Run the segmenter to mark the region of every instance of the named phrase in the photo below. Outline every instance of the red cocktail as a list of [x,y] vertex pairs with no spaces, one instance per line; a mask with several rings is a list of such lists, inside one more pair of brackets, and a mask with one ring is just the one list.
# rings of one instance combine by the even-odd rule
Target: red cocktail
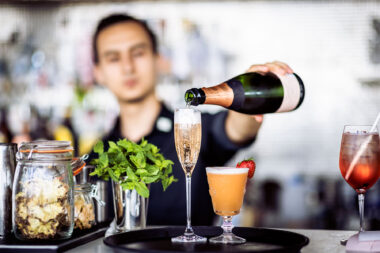
[[357,191],[359,200],[360,224],[360,231],[364,231],[363,225],[364,205],[364,193],[375,184],[379,177],[380,169],[380,143],[379,134],[377,128],[371,128],[371,126],[345,126],[343,132],[341,144],[339,165],[342,176],[347,181],[349,185]]

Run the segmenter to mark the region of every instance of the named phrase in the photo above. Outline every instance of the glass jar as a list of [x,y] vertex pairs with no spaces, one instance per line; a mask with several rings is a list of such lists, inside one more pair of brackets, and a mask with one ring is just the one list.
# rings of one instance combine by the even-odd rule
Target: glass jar
[[13,205],[13,230],[17,239],[28,240],[55,239],[65,239],[70,237],[73,231],[74,213],[73,188],[73,165],[80,169],[85,164],[82,160],[78,164],[78,159],[73,161],[73,149],[68,141],[34,141],[32,142],[22,143],[19,148],[16,157],[18,161],[15,174],[12,199]]
[[93,200],[96,186],[88,183],[83,184],[79,184],[75,185],[74,190],[74,228],[82,230],[85,229],[89,229],[96,225],[95,216],[95,204]]

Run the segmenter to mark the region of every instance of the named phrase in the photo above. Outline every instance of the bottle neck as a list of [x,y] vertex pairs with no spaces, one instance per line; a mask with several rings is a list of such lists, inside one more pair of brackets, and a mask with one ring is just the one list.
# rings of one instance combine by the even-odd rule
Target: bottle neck
[[205,94],[205,99],[204,104],[211,104],[218,105],[222,106],[226,108],[230,107],[233,102],[234,98],[234,92],[232,88],[226,83],[222,83],[216,86],[206,88],[202,88],[202,89]]
[[[210,104],[222,106],[228,109],[233,103],[235,98],[234,89],[229,83],[225,82],[218,85],[211,87],[204,87],[199,89],[195,88],[186,91],[185,96],[185,100],[187,104],[191,105],[196,106],[200,104]],[[238,86],[241,86],[240,82]]]
[[203,90],[201,89],[193,88],[185,92],[185,100],[187,104],[191,105],[196,106],[205,102],[206,96]]

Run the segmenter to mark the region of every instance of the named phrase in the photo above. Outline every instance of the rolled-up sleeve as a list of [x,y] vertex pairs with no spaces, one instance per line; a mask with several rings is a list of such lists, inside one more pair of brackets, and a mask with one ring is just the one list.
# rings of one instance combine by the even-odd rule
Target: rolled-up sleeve
[[242,148],[248,147],[249,146],[255,141],[255,137],[247,141],[246,143],[242,144],[237,144],[231,141],[227,135],[226,130],[226,124],[225,124],[227,116],[227,111],[223,111],[213,115],[212,120],[210,120],[211,128],[211,135],[216,144],[221,148],[224,149],[231,151],[236,151]]

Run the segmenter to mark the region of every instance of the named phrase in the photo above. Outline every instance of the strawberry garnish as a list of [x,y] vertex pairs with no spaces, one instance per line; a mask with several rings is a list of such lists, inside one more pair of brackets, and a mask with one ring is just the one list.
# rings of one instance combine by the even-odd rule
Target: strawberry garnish
[[248,178],[252,178],[254,174],[256,165],[254,161],[252,160],[254,159],[249,159],[245,160],[239,163],[237,163],[236,167],[239,168],[247,168],[249,169],[248,174]]

